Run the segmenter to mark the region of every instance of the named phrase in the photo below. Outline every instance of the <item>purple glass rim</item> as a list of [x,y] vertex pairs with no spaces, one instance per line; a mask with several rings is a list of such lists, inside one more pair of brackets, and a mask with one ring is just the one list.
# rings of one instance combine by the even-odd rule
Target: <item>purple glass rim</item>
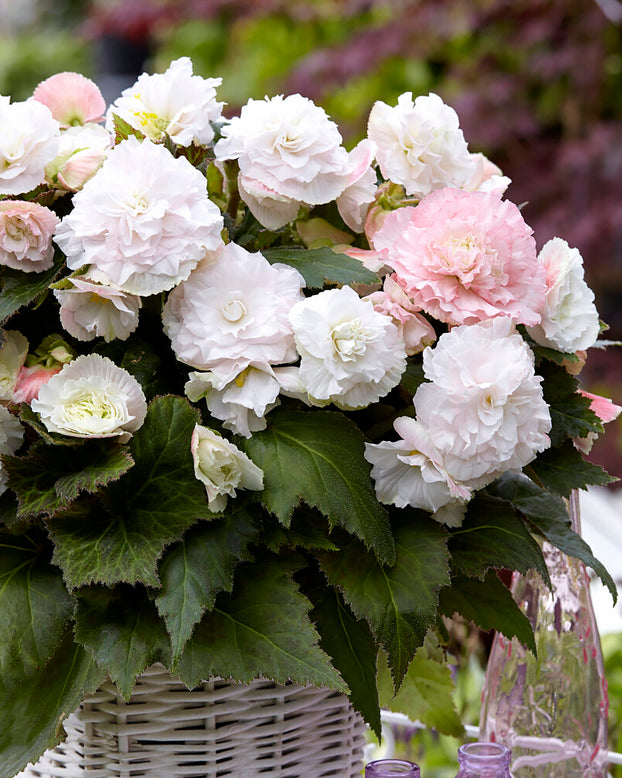
[[368,778],[385,778],[385,776],[401,775],[410,778],[419,778],[420,774],[420,769],[418,765],[409,761],[396,759],[384,759],[366,764],[365,775]]
[[458,758],[461,763],[463,759],[471,762],[476,761],[481,763],[485,763],[493,761],[499,761],[505,765],[510,763],[511,759],[511,750],[506,746],[500,743],[494,742],[481,741],[462,745],[458,749]]

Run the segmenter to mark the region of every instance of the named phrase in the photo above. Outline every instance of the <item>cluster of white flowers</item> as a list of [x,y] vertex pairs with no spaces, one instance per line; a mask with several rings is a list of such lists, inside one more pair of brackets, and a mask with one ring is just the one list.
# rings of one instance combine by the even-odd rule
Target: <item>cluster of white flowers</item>
[[[53,286],[63,328],[78,341],[127,339],[138,327],[144,298],[163,294],[162,325],[178,361],[193,368],[184,390],[192,403],[204,399],[210,414],[233,433],[247,437],[267,426],[266,416],[285,395],[315,407],[332,404],[346,411],[362,409],[384,397],[399,384],[410,356],[423,352],[424,381],[414,396],[414,418],[400,416],[394,424],[399,440],[367,444],[366,453],[381,502],[424,508],[446,523],[457,524],[472,493],[508,470],[518,470],[549,445],[550,417],[530,351],[514,326],[523,322],[537,343],[571,353],[591,347],[598,334],[598,318],[578,250],[555,238],[536,257],[535,242],[517,207],[501,198],[510,180],[481,154],[470,154],[455,112],[437,95],[402,94],[394,107],[378,101],[369,115],[368,136],[348,153],[338,129],[323,110],[301,94],[248,101],[237,118],[225,119],[215,93],[222,80],[194,75],[191,60],[182,57],[161,74],[143,75],[107,109],[96,85],[79,74],[63,73],[44,81],[23,104],[0,98],[0,195],[9,196],[0,203],[0,264],[30,273],[52,267],[55,241],[72,273]],[[51,432],[82,437],[130,436],[145,418],[145,399],[136,380],[109,360],[95,355],[25,367],[26,344],[10,336],[0,352],[0,384],[3,401],[27,398]],[[205,175],[190,162],[189,147],[208,147],[227,191],[234,187],[261,227],[277,231],[298,219],[297,233],[308,246],[316,236],[355,241],[345,228],[364,235],[372,249],[340,247],[384,277],[382,288],[359,290],[347,286],[311,293],[299,272],[229,240],[221,210],[209,196]],[[206,486],[210,507],[219,511],[236,488],[261,489],[261,472],[225,439],[198,425],[192,443],[195,473]],[[72,209],[60,220],[50,208],[18,198],[42,184],[71,199]],[[335,202],[343,222],[339,228],[307,215],[314,206]],[[0,416],[7,451],[17,438],[5,416]],[[451,328],[438,339],[430,317]],[[383,210],[397,189],[398,204]]]
[[382,500],[402,507],[407,504],[437,512],[440,520],[450,523],[460,523],[464,503],[473,491],[486,485],[505,472],[520,469],[550,445],[551,417],[542,393],[541,380],[534,372],[534,356],[508,317],[497,317],[475,325],[462,325],[441,336],[435,348],[426,348],[423,355],[423,365],[426,381],[415,391],[414,402],[417,421],[404,417],[397,419],[394,426],[402,441],[366,445],[366,457],[373,466],[372,473]]

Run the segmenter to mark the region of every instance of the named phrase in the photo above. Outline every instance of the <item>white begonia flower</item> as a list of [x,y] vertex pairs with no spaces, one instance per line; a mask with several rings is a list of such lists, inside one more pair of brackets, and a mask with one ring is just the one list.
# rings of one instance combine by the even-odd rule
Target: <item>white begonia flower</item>
[[423,354],[424,373],[429,382],[421,384],[416,391],[414,402],[418,420],[433,433],[435,443],[445,467],[453,479],[473,489],[481,488],[505,472],[520,469],[550,445],[551,416],[543,395],[540,377],[535,374],[533,353],[516,331],[510,317],[497,317],[477,324],[457,326],[440,337],[434,349],[428,347]]
[[324,110],[307,98],[295,94],[285,97],[281,95],[265,100],[249,100],[240,113],[221,129],[222,137],[214,146],[217,160],[237,159],[240,171],[238,180],[240,195],[257,219],[269,229],[278,229],[296,216],[299,204],[315,205],[329,202],[337,198],[347,186],[353,166],[336,124],[330,120]]
[[60,220],[52,210],[37,203],[18,200],[0,200],[0,264],[26,272],[41,272],[52,267],[54,260],[54,250],[52,239]]
[[200,425],[195,425],[191,441],[191,447],[195,477],[205,485],[210,509],[217,512],[224,510],[229,496],[234,497],[237,489],[263,490],[263,471],[245,454],[233,444],[210,429]]
[[405,345],[396,326],[389,317],[375,311],[371,301],[361,299],[350,286],[337,289],[327,290],[293,305],[290,315],[297,347],[301,357],[299,376],[309,396],[318,404],[332,402],[342,409],[351,410],[362,408],[382,397],[398,384],[406,365]]
[[411,92],[400,95],[397,106],[392,107],[381,101],[377,101],[372,108],[368,121],[368,136],[377,146],[376,159],[383,176],[394,183],[402,185],[408,195],[422,198],[434,190],[446,187],[462,188],[476,173],[476,164],[469,153],[456,112],[434,93],[417,97],[413,103]]
[[594,344],[600,332],[599,317],[594,301],[594,294],[584,279],[584,269],[582,256],[576,248],[571,248],[565,240],[556,237],[545,243],[538,256],[538,260],[546,269],[546,289],[541,324],[527,328],[530,335],[538,344],[568,353],[586,350]]
[[117,289],[93,282],[85,277],[74,276],[67,279],[72,287],[65,289],[55,289],[54,294],[60,305],[60,317],[62,325],[69,334],[82,341],[89,341],[102,336],[107,343],[115,339],[126,340],[138,325],[138,312],[142,304],[141,298],[135,295],[131,295]]
[[97,171],[101,166],[113,144],[113,137],[100,125],[91,123],[87,124],[71,127],[61,133],[58,155],[45,168],[46,181],[52,186],[70,191],[78,191]]
[[29,346],[28,341],[19,331],[3,331],[4,340],[0,345],[0,401],[11,401],[20,370],[24,363],[27,355]]
[[[0,406],[0,455],[5,454],[11,454],[15,453],[22,443],[23,437],[23,429],[20,423],[4,406]],[[0,495],[6,491],[8,478],[4,468],[0,461]]]
[[379,501],[402,508],[410,506],[432,512],[437,519],[452,526],[459,526],[464,515],[465,505],[471,495],[470,489],[454,481],[443,465],[443,459],[435,445],[431,433],[418,421],[408,417],[399,417],[393,424],[401,439],[395,442],[384,441],[377,444],[366,443],[364,456],[372,466],[371,475],[375,483],[375,489]]
[[201,263],[188,279],[172,291],[163,310],[163,325],[179,361],[201,370],[208,370],[235,363],[242,368],[254,362],[277,364],[292,362],[298,357],[288,316],[291,306],[303,298],[304,279],[295,269],[278,263],[271,265],[259,252],[251,253],[235,243],[228,243],[217,255],[214,261]]
[[205,78],[193,74],[193,64],[187,56],[171,62],[164,74],[141,74],[134,85],[124,90],[121,95],[107,110],[106,128],[112,132],[114,128],[113,115],[117,115],[153,141],[161,141],[166,133],[176,144],[187,147],[193,143],[205,146],[213,141],[214,133],[211,123],[221,117],[223,103],[216,102],[216,89],[222,82],[221,78]]
[[226,363],[207,372],[191,372],[184,391],[192,403],[204,398],[212,416],[223,421],[223,426],[236,434],[249,438],[253,432],[265,429],[267,425],[265,415],[279,404],[280,384],[274,369],[265,362],[253,362],[247,365],[231,364]]
[[162,146],[131,137],[112,148],[99,171],[73,196],[74,209],[60,222],[55,240],[67,257],[67,265],[74,270],[90,264],[89,276],[97,281],[106,280],[126,293],[144,296],[169,290],[186,278],[206,254],[222,245],[221,232],[224,222],[218,207],[208,199],[205,177],[183,157],[175,158]]
[[38,398],[31,401],[31,408],[39,414],[48,431],[71,437],[94,438],[120,437],[125,442],[143,423],[147,409],[145,397],[140,385],[136,379],[109,359],[97,354],[82,355],[66,365],[44,385],[40,388]]
[[10,103],[10,97],[0,96],[0,195],[5,194],[15,195],[30,191],[45,181],[45,166],[58,155],[60,131],[59,123],[55,120],[47,107],[32,98],[23,102]]

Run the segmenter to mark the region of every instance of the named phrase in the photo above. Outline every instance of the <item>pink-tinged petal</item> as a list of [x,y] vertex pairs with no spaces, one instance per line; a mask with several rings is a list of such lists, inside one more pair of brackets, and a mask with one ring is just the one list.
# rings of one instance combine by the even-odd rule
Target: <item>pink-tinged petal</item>
[[40,388],[49,381],[52,376],[60,372],[62,368],[61,364],[52,368],[47,368],[42,365],[36,365],[29,367],[22,366],[18,375],[12,400],[16,403],[30,403],[32,399],[37,399]]
[[92,81],[83,75],[72,72],[63,72],[54,75],[41,82],[34,91],[33,98],[48,107],[54,117],[60,124],[64,128],[89,122],[98,122],[102,120],[106,109],[106,105],[99,87]]
[[590,408],[599,418],[602,423],[607,423],[616,419],[622,411],[622,407],[613,403],[610,399],[584,391],[579,391],[583,396],[591,400]]

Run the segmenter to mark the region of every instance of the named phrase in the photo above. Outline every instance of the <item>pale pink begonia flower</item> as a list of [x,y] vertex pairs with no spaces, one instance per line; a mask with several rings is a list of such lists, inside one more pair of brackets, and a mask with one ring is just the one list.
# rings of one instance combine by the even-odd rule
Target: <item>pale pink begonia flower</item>
[[0,195],[15,195],[29,192],[45,181],[45,166],[57,156],[60,140],[60,127],[48,108],[31,98],[27,101],[11,103],[9,97],[0,95]]
[[66,280],[72,285],[67,288],[54,290],[54,294],[60,305],[60,319],[63,327],[71,335],[81,341],[89,341],[101,336],[107,342],[117,339],[125,341],[138,325],[138,313],[142,303],[140,297],[126,293],[118,289],[93,282],[85,277],[72,276]]
[[271,229],[278,229],[296,217],[300,203],[312,206],[335,200],[346,188],[353,168],[348,152],[342,145],[342,138],[335,123],[330,120],[324,110],[305,97],[295,94],[285,97],[280,95],[264,100],[251,100],[241,109],[240,116],[234,117],[221,130],[222,136],[215,146],[216,158],[221,161],[236,159],[239,165],[238,185],[241,197],[261,224]]
[[436,346],[423,351],[423,368],[427,381],[418,387],[414,399],[417,419],[433,432],[435,444],[442,457],[443,463],[453,479],[473,489],[481,488],[505,472],[519,470],[550,446],[551,416],[541,388],[542,377],[535,375],[533,354],[514,326],[510,318],[501,316],[477,324],[459,326],[440,336]]
[[87,124],[70,128],[61,133],[59,153],[57,157],[45,167],[46,179],[51,186],[69,191],[78,191],[97,171],[101,166],[113,144],[112,136],[101,126],[96,124]]
[[377,146],[376,158],[383,177],[394,183],[403,185],[407,194],[422,199],[431,192],[446,187],[463,187],[475,173],[476,165],[470,154],[462,132],[456,112],[434,93],[418,96],[413,102],[412,93],[408,92],[399,96],[397,105],[392,107],[381,101],[377,101],[372,108],[368,121],[368,136]]
[[400,417],[394,421],[394,427],[401,439],[397,441],[386,441],[376,444],[366,443],[364,457],[372,465],[371,476],[374,481],[377,498],[382,503],[395,505],[401,508],[409,506],[432,512],[434,518],[451,526],[460,526],[465,512],[465,505],[471,495],[471,490],[453,479],[443,465],[443,459],[434,443],[434,436],[417,420],[407,417]]
[[209,508],[216,513],[225,509],[228,497],[235,497],[237,489],[259,490],[263,489],[263,471],[245,454],[232,443],[214,431],[201,425],[195,425],[191,440],[191,451],[193,459],[195,477],[205,485]]
[[583,259],[578,249],[570,247],[564,239],[554,237],[545,244],[538,255],[538,261],[545,271],[546,289],[541,321],[538,325],[528,328],[529,335],[540,345],[569,353],[583,351],[594,345],[600,332],[599,316],[594,301],[594,294],[585,281]]
[[54,250],[52,239],[60,220],[52,210],[36,203],[18,200],[0,200],[0,265],[27,272],[41,272],[52,267],[54,258]]
[[182,283],[171,292],[162,313],[164,329],[169,337],[178,360],[203,371],[233,363],[245,366],[255,361],[282,364],[294,361],[297,357],[292,329],[288,316],[291,306],[303,298],[304,279],[295,269],[279,263],[271,264],[258,252],[250,253],[236,243],[229,243],[220,250],[212,261],[205,261]]
[[465,183],[464,188],[469,191],[481,191],[491,193],[501,197],[511,183],[511,179],[503,174],[500,168],[489,160],[483,153],[471,153],[471,159],[476,163],[476,169],[473,176]]
[[73,197],[73,210],[63,218],[54,239],[66,255],[68,268],[76,270],[89,263],[89,276],[98,281],[104,278],[112,285],[130,294],[145,296],[169,290],[187,278],[202,258],[222,245],[223,218],[218,207],[208,198],[205,177],[184,158],[174,158],[164,147],[145,140],[141,142],[132,136],[111,149],[101,168]]
[[423,317],[403,290],[389,275],[385,278],[382,291],[373,292],[364,299],[370,299],[377,311],[391,317],[398,328],[405,344],[407,354],[412,355],[421,351],[436,340],[436,334],[434,328],[427,319]]
[[[21,445],[23,438],[23,427],[17,419],[6,407],[0,405],[0,455],[15,453]],[[6,491],[7,487],[8,476],[5,469],[0,460],[0,495]]]
[[352,410],[365,407],[385,395],[398,384],[406,366],[406,355],[404,343],[397,328],[390,317],[377,312],[370,300],[362,300],[350,286],[325,291],[294,304],[290,313],[296,343],[301,359],[299,377],[314,404],[324,405],[331,402],[343,409]]
[[[608,423],[615,420],[619,416],[622,411],[622,407],[613,403],[610,399],[581,390],[579,394],[591,400],[590,408],[598,417],[602,423]],[[597,433],[591,432],[583,438],[575,438],[573,441],[575,447],[580,451],[587,456],[591,451],[593,444],[598,437]]]
[[59,364],[49,367],[42,364],[36,364],[31,366],[22,365],[17,378],[12,400],[16,403],[24,402],[30,404],[32,400],[37,398],[41,387],[45,384],[55,375],[61,371],[63,365]]
[[79,73],[71,72],[60,72],[39,83],[33,93],[33,99],[47,106],[62,128],[85,124],[89,122],[98,122],[102,120],[106,109],[106,105],[100,89],[92,80]]
[[13,396],[18,376],[27,356],[29,345],[28,341],[22,333],[12,330],[5,330],[3,333],[3,340],[0,346],[0,401],[7,402],[13,400]]
[[113,132],[115,114],[155,142],[162,140],[166,133],[176,144],[187,147],[193,143],[205,146],[213,141],[214,133],[212,123],[221,117],[223,103],[216,101],[216,89],[222,82],[222,78],[205,78],[193,74],[192,61],[186,56],[171,62],[165,73],[145,74],[139,76],[135,84],[124,90],[107,111],[106,128]]
[[206,372],[191,372],[184,389],[187,396],[193,403],[205,398],[210,414],[223,422],[223,426],[236,434],[250,438],[253,432],[265,429],[267,425],[266,414],[279,404],[278,396],[281,388],[275,369],[266,362],[253,361],[249,364],[225,363]]
[[39,414],[48,431],[71,437],[88,438],[100,438],[117,437],[123,442],[128,440],[134,432],[142,426],[147,412],[147,403],[141,386],[131,374],[106,357],[94,353],[81,356],[65,365],[60,372],[50,378],[39,390],[38,398],[31,401],[31,409]]
[[348,227],[357,233],[363,232],[368,208],[375,199],[377,174],[372,166],[376,151],[376,145],[367,139],[363,139],[350,153],[350,161],[352,168],[346,187],[336,200],[339,213]]
[[510,316],[515,322],[531,325],[539,323],[545,295],[545,270],[537,260],[535,241],[517,206],[492,194],[447,188],[432,193],[422,200],[418,206],[399,208],[387,215],[382,226],[373,236],[373,248],[386,252],[386,261],[395,271],[394,279],[418,307],[438,320],[450,324],[472,324],[499,315]]

